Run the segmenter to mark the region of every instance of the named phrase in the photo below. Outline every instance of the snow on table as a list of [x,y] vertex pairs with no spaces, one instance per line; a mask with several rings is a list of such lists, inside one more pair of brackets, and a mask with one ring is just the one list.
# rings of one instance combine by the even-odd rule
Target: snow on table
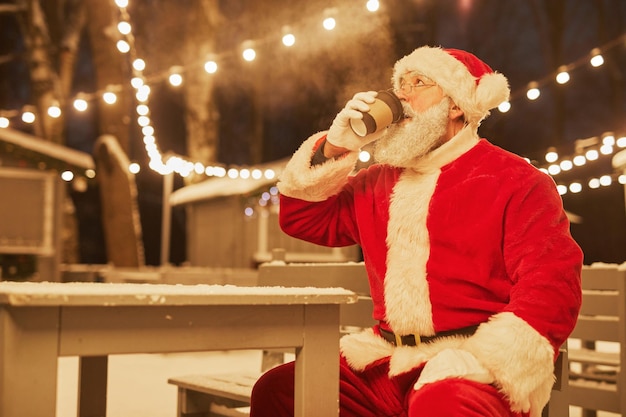
[[248,287],[229,285],[216,285],[200,284],[194,285],[172,284],[100,283],[16,282],[0,282],[0,304],[9,304],[14,306],[27,305],[125,305],[196,305],[219,304],[293,304],[356,303],[357,295],[352,292],[342,288],[288,287]]

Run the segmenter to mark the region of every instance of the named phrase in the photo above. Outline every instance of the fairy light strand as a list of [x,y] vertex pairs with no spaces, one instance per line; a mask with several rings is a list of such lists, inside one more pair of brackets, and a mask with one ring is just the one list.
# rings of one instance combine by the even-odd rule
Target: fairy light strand
[[[237,178],[248,178],[248,168],[228,168],[222,165],[206,166],[199,162],[192,162],[181,156],[171,156],[165,162],[159,149],[150,117],[149,99],[150,85],[167,80],[172,86],[183,84],[185,68],[181,66],[172,67],[168,71],[145,77],[144,72],[147,63],[136,55],[135,41],[130,17],[127,11],[129,0],[114,0],[119,12],[118,31],[120,35],[116,45],[119,52],[128,55],[131,63],[133,76],[131,83],[138,104],[136,108],[137,122],[143,134],[143,140],[151,169],[163,175],[175,172],[182,176],[188,176],[193,172],[210,176]],[[604,62],[603,54],[615,47],[626,43],[626,32],[606,44],[595,48],[574,62],[559,66],[557,70],[540,79],[529,82],[526,88],[512,92],[510,100],[497,107],[503,114],[511,110],[511,101],[524,95],[530,100],[535,100],[541,95],[541,87],[551,82],[565,84],[570,81],[572,72],[585,65],[590,65],[595,68],[602,66]],[[99,99],[110,105],[117,103],[117,94],[124,90],[123,86],[115,85],[94,93],[80,93],[73,99],[73,107],[78,111],[86,111],[91,101]],[[19,117],[24,123],[35,123],[36,116],[27,104],[22,111],[16,110],[0,111],[0,128],[10,127],[10,119]],[[581,155],[572,156],[570,168],[567,158],[547,166],[539,168],[555,178],[562,172],[578,167],[575,158],[587,157]],[[337,13],[336,7],[323,10],[322,24],[326,30],[336,29],[337,22],[334,18]],[[297,41],[291,26],[282,26],[280,40],[285,47],[293,47]],[[261,41],[247,40],[242,46],[242,59],[249,61],[256,59],[256,51],[253,46]],[[212,54],[201,63],[208,74],[218,72],[220,55]],[[365,6],[369,12],[377,12],[380,7],[380,2],[376,0],[368,0]],[[60,108],[52,106],[47,113],[52,117],[60,117]],[[626,139],[622,137],[616,141],[616,148],[623,148]],[[267,178],[276,175],[270,169],[262,174]],[[620,183],[623,179],[614,175],[610,178]],[[588,188],[595,188],[596,181],[589,181]],[[605,179],[597,182],[603,186],[609,181]],[[571,191],[571,184],[565,188]]]

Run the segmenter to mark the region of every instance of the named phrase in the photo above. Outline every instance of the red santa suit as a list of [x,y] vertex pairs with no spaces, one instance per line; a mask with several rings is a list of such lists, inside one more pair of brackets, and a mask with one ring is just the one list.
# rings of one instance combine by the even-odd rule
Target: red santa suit
[[377,165],[349,176],[356,159],[356,154],[311,168],[310,159],[320,137],[313,137],[303,144],[281,176],[281,226],[286,233],[317,244],[330,246],[361,245],[374,305],[373,317],[395,333],[425,335],[481,324],[472,337],[451,337],[414,347],[394,347],[372,331],[344,337],[341,346],[343,355],[354,369],[363,369],[377,360],[390,355],[390,373],[398,375],[420,365],[443,349],[452,347],[468,350],[493,374],[499,387],[510,400],[512,409],[538,415],[548,400],[553,382],[553,359],[575,325],[580,302],[581,251],[569,234],[569,225],[553,180],[520,158],[477,138],[467,127],[449,142],[430,154],[410,170]]
[[[411,166],[404,168],[376,165],[352,174],[359,152],[352,152],[319,165],[311,165],[311,157],[326,137],[324,132],[309,138],[294,155],[281,175],[279,186],[281,194],[280,225],[290,235],[324,246],[361,245],[374,305],[373,316],[381,326],[341,338],[342,359],[354,372],[363,372],[384,361],[389,378],[410,375],[443,352],[452,351],[468,355],[493,376],[493,385],[507,401],[511,411],[538,417],[548,401],[554,380],[554,359],[575,325],[581,301],[580,274],[583,254],[569,233],[569,224],[553,180],[521,158],[491,144],[477,135],[477,123],[470,123],[452,139]],[[475,331],[440,338],[413,346],[395,346],[380,336],[380,328],[402,335],[430,336],[478,325]],[[444,368],[458,366],[445,360],[433,361],[434,372],[464,377]],[[412,389],[425,390],[419,379]],[[447,415],[423,410],[425,416]]]

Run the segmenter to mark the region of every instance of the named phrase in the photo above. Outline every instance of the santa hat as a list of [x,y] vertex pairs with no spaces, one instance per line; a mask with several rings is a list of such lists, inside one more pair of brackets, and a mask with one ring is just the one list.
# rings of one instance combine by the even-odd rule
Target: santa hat
[[507,80],[505,76],[492,70],[488,65],[469,52],[456,49],[445,49],[425,46],[419,48],[395,63],[392,81],[395,88],[399,88],[400,78],[408,72],[416,72],[429,78],[438,84],[442,89],[464,113],[465,119],[468,123],[477,125],[489,115],[491,109],[508,100],[510,92]]

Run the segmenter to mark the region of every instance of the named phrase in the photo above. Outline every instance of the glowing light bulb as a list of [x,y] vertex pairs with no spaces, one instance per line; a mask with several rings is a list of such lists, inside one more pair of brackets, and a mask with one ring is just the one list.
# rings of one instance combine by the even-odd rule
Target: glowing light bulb
[[332,17],[328,17],[323,20],[323,28],[329,31],[333,30],[336,26],[336,20]]
[[115,93],[111,92],[105,92],[102,97],[106,104],[114,104],[117,100],[117,96]]
[[368,11],[373,12],[379,10],[380,4],[378,0],[368,0],[366,4],[366,7]]
[[74,175],[72,171],[71,171],[68,170],[61,173],[61,177],[64,181],[69,182],[74,178]]
[[502,113],[506,113],[507,112],[511,109],[511,105],[510,102],[506,101],[504,102],[503,102],[498,106],[498,110]]
[[604,64],[604,59],[600,52],[599,48],[594,48],[591,52],[592,56],[590,60],[590,64],[594,67],[598,67]]
[[138,115],[140,115],[144,116],[149,114],[149,108],[148,106],[144,104],[141,104],[136,107],[136,111]]
[[144,60],[140,58],[138,58],[134,60],[132,65],[134,69],[138,71],[142,71],[145,69],[146,65]]
[[363,150],[359,152],[359,160],[364,163],[368,162],[371,158],[371,154],[367,151]]
[[183,79],[181,74],[177,73],[173,73],[169,76],[168,80],[171,85],[175,87],[182,85]]
[[545,160],[550,163],[554,162],[559,159],[557,158],[559,157],[557,152],[554,150],[550,150],[546,153],[545,158]]
[[581,184],[577,182],[572,182],[569,187],[569,191],[573,193],[578,193],[582,191],[582,184]]
[[218,66],[216,62],[212,60],[210,60],[205,63],[204,68],[207,73],[212,74],[216,72],[218,68]]
[[30,111],[25,111],[22,115],[22,121],[29,124],[34,122],[36,118],[34,113]]
[[54,105],[49,107],[47,112],[50,117],[55,118],[59,118],[61,115],[61,109],[57,106],[59,105]]
[[136,97],[138,101],[143,102],[147,101],[150,93],[150,87],[146,85],[141,85],[137,90]]
[[256,57],[256,51],[252,48],[246,48],[242,53],[242,55],[243,59],[249,62],[253,61]]
[[561,171],[561,169],[559,165],[555,164],[548,166],[548,171],[550,175],[558,175]]
[[122,53],[128,53],[130,50],[130,45],[124,40],[119,40],[116,45],[117,49]]
[[137,119],[137,121],[138,125],[143,127],[144,126],[150,125],[150,118],[147,116],[139,116]]
[[120,21],[117,26],[118,31],[123,35],[127,35],[132,32],[132,28],[129,22],[124,21]]
[[586,164],[587,159],[582,155],[578,155],[573,158],[573,162],[575,166],[582,166]]
[[613,153],[613,147],[612,145],[604,144],[606,145],[602,145],[600,149],[600,153],[604,155],[609,155]]
[[604,175],[600,177],[599,181],[601,186],[608,186],[612,184],[612,179],[610,175]]
[[557,83],[561,84],[565,84],[566,83],[570,80],[570,76],[568,72],[564,70],[557,74],[556,79]]
[[593,161],[598,159],[599,155],[598,151],[591,149],[593,150],[588,150],[585,154],[586,159],[590,161]]
[[290,47],[294,45],[296,40],[294,35],[291,33],[286,33],[288,34],[284,34],[282,38],[282,42],[285,46]]
[[134,162],[132,162],[131,164],[130,162],[128,169],[130,173],[135,174],[139,173],[140,171],[140,166],[138,163]]
[[75,109],[81,112],[83,112],[87,110],[88,106],[88,104],[86,100],[79,98],[75,100],[74,99],[73,105]]
[[568,171],[572,169],[573,168],[573,164],[572,161],[568,160],[562,160],[559,165],[562,171]]
[[536,87],[531,87],[527,92],[527,98],[530,100],[536,100],[540,95],[540,90]]
[[607,134],[607,135],[603,137],[602,142],[605,145],[613,146],[616,143],[615,138],[613,135]]

